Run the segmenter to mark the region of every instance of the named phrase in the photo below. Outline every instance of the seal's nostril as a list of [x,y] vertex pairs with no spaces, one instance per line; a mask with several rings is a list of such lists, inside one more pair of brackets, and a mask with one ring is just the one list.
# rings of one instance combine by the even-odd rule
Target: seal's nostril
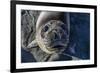
[[54,39],[59,39],[59,37],[57,33],[54,33]]

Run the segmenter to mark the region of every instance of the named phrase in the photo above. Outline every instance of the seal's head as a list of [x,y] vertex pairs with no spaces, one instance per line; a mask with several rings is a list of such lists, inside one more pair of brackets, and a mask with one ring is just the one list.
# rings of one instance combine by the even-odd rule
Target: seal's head
[[40,39],[42,40],[38,40],[38,45],[39,43],[40,48],[47,48],[45,49],[52,53],[59,52],[63,51],[63,49],[64,51],[67,46],[68,40],[68,33],[66,25],[61,21],[59,20],[51,20],[47,22],[47,23],[40,27],[39,31],[39,35],[37,36],[40,37],[36,39]]

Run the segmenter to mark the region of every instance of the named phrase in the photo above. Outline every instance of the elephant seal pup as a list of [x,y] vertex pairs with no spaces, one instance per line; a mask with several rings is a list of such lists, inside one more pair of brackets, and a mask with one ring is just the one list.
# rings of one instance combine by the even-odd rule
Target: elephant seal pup
[[[59,57],[61,57],[57,55],[61,53],[67,48],[69,41],[69,24],[70,26],[69,21],[69,14],[66,13],[66,16],[65,13],[61,12],[51,12],[43,11],[45,12],[41,12],[36,24],[36,39],[29,44],[28,47],[29,48],[33,48],[35,53],[33,53],[35,57],[37,60],[38,61],[47,61],[47,57],[48,59],[48,61],[52,60],[56,59],[55,60]],[[36,51],[37,53],[36,49],[35,51],[36,47],[40,48],[37,50],[39,50],[39,54],[38,55],[40,56],[35,55],[37,54]],[[45,54],[45,56],[42,56],[42,54]],[[41,59],[40,57],[41,55]]]
[[39,17],[36,25],[36,41],[39,46],[41,49],[42,50],[47,53],[50,54],[60,51],[61,51],[65,50],[63,49],[66,48],[69,41],[68,42],[69,38],[68,30],[67,26],[68,27],[64,21],[63,23],[64,19],[64,13],[60,12],[42,12]]

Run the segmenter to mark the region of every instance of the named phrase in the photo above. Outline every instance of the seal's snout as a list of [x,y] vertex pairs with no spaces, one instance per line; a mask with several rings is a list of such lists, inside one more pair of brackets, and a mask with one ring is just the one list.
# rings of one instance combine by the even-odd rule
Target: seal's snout
[[57,35],[57,31],[54,31],[53,34],[53,38],[54,40],[58,40],[61,39],[59,35],[58,33]]

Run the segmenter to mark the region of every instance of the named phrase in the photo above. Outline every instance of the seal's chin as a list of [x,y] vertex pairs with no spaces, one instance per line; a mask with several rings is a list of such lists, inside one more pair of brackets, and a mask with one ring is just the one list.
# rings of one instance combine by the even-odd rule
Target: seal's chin
[[51,51],[60,52],[65,50],[67,45],[65,44],[66,42],[65,43],[60,41],[56,42],[51,42],[51,43],[49,42],[45,42],[44,44],[49,51]]

